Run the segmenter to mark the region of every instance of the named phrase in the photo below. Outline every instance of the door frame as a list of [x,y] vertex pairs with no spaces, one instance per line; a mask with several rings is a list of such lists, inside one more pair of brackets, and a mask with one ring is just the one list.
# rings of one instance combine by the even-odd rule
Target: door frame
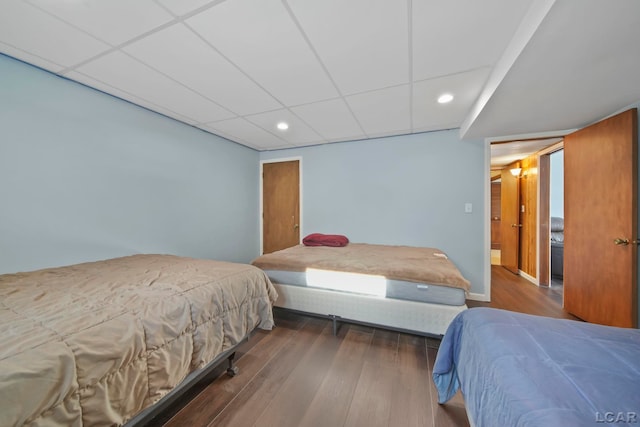
[[264,164],[271,163],[277,163],[293,161],[298,161],[299,169],[299,230],[300,242],[304,236],[303,205],[303,161],[301,156],[295,156],[293,157],[288,157],[268,159],[260,160],[259,169],[259,210],[258,214],[259,220],[259,255],[264,254],[264,248],[263,235],[264,231],[263,212],[263,180]]
[[[542,233],[548,231],[550,226],[550,217],[545,217],[546,214],[550,213],[550,177],[551,171],[549,163],[551,154],[564,149],[564,139],[538,152],[538,163],[539,167],[538,182],[538,206],[537,235],[538,239],[537,256],[537,270],[538,286],[550,287],[551,283],[551,257],[550,240]],[[546,162],[543,167],[543,162]]]

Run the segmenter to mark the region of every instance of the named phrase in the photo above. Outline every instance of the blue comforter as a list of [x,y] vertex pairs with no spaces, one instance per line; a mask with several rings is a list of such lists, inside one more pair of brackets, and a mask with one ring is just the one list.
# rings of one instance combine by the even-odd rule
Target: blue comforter
[[640,330],[609,327],[568,320],[554,319],[487,308],[473,308],[461,313],[453,320],[442,340],[434,366],[433,377],[438,393],[439,403],[445,403],[461,388],[469,415],[476,427],[572,426],[635,425],[640,426]]

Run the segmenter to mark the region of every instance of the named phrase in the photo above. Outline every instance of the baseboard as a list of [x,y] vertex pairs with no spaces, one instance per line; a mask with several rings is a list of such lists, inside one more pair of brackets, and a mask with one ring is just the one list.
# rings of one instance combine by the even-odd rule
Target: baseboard
[[539,286],[539,284],[538,279],[532,276],[531,276],[524,272],[520,270],[519,271],[519,275],[525,279],[531,282],[537,286]]
[[490,302],[490,298],[487,297],[486,294],[473,293],[469,293],[467,296],[467,299],[475,301],[488,302]]

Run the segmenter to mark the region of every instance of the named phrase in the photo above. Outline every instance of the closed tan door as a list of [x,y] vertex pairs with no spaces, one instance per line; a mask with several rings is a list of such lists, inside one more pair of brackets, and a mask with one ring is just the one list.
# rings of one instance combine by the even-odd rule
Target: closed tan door
[[637,321],[637,111],[633,109],[578,131],[565,137],[564,170],[565,175],[564,304],[565,309],[580,318],[589,322],[622,327],[636,327]]
[[289,161],[263,164],[263,254],[269,253],[294,246],[300,243],[299,212],[299,161]]
[[520,197],[519,184],[518,179],[511,174],[508,168],[502,170],[501,179],[501,262],[503,267],[515,274],[519,274],[519,251],[520,225],[520,215],[519,211]]

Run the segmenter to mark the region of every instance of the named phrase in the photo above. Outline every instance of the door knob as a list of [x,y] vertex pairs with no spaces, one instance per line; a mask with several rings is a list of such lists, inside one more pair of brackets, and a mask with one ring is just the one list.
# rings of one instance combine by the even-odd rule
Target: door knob
[[522,227],[522,224],[511,224],[511,227]]
[[624,246],[628,245],[630,243],[629,239],[616,238],[615,240],[614,238],[614,243],[615,245]]
[[299,224],[294,224],[294,229],[298,229],[299,228]]

